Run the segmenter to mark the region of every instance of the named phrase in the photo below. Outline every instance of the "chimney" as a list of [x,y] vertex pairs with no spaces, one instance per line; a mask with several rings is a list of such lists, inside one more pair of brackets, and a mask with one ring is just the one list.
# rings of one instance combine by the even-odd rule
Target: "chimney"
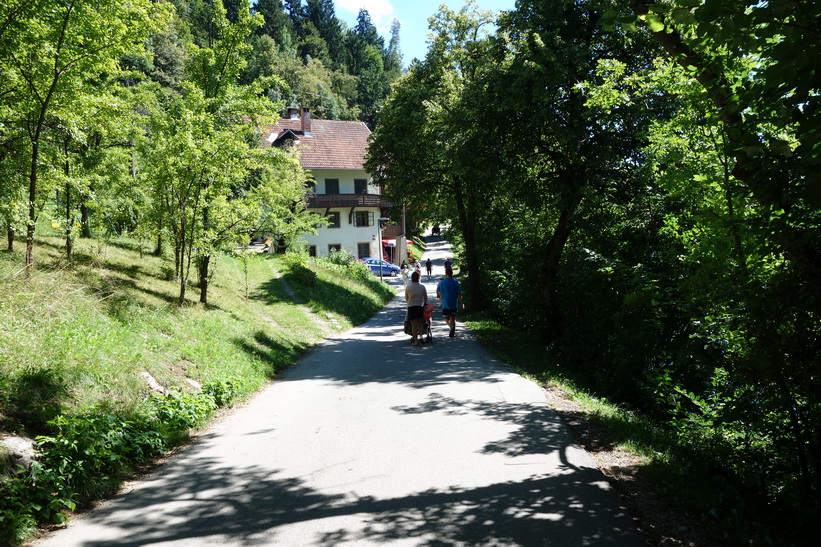
[[287,110],[287,118],[290,119],[299,119],[299,109],[295,107],[289,107]]
[[305,136],[311,136],[311,124],[310,109],[307,107],[301,107],[301,125],[302,131]]

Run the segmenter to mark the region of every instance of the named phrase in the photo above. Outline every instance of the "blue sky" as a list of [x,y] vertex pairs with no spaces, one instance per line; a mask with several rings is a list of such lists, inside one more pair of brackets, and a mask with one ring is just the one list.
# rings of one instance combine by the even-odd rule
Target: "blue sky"
[[[414,58],[423,59],[427,50],[428,18],[438,11],[439,5],[445,4],[456,12],[464,6],[464,0],[334,0],[336,15],[351,27],[355,26],[356,18],[360,8],[366,9],[374,23],[386,41],[390,39],[390,27],[392,19],[398,19],[401,25],[400,36],[400,47],[405,67]],[[511,10],[515,7],[515,0],[477,0],[476,4],[480,10],[492,11]]]

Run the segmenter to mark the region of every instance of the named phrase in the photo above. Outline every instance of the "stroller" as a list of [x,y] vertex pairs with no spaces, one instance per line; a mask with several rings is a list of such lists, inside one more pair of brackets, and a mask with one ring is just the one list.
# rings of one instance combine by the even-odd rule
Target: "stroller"
[[[422,336],[420,340],[423,343],[431,343],[432,341],[431,319],[434,311],[434,306],[430,304],[425,304],[423,312],[423,316],[424,320]],[[404,332],[408,335],[412,335],[412,329],[411,324],[406,315],[404,323]]]

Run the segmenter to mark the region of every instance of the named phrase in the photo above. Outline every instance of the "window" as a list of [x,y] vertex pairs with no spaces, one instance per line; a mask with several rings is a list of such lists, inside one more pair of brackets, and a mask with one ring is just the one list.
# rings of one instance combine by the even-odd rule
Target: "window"
[[355,194],[367,194],[367,179],[354,179],[355,190]]
[[374,221],[373,212],[365,211],[356,211],[354,217],[354,225],[358,227],[365,227],[374,225]]
[[317,255],[317,249],[315,245],[308,245],[307,247],[308,253],[310,257],[316,257]]
[[328,250],[329,254],[333,251],[342,251],[341,244],[329,244],[328,246]]
[[331,212],[327,214],[328,223],[327,228],[341,228],[341,223],[340,212]]
[[339,179],[325,179],[325,194],[339,194]]
[[367,242],[363,243],[358,243],[357,247],[358,259],[362,259],[366,258],[370,256],[370,243]]

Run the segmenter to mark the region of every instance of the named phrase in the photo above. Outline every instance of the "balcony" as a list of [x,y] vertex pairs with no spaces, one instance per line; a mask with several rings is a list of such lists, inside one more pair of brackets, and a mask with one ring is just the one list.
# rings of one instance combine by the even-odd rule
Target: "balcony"
[[401,236],[403,232],[401,224],[390,224],[382,227],[382,239],[390,239],[395,238]]
[[308,193],[308,208],[326,208],[353,207],[376,207],[382,209],[388,209],[390,206],[381,195],[375,194],[322,194]]

